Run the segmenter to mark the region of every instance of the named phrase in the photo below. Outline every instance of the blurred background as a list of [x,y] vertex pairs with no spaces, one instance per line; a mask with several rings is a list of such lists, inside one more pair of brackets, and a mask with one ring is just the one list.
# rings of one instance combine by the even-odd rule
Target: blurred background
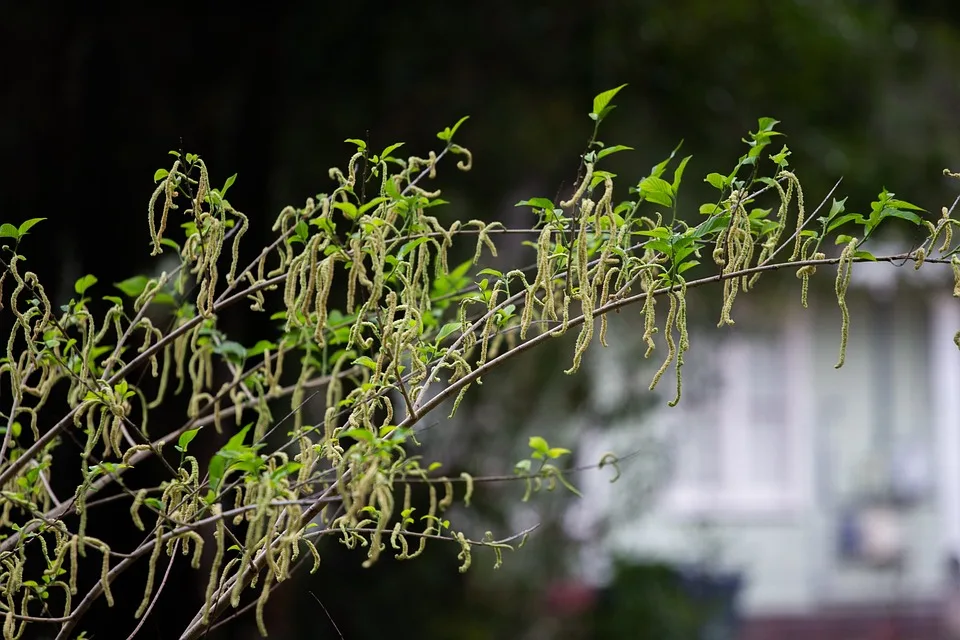
[[[344,138],[365,138],[375,149],[400,141],[419,154],[439,147],[434,133],[470,114],[457,140],[474,152],[473,172],[441,174],[448,217],[529,225],[516,201],[569,189],[593,122],[585,117],[595,93],[627,82],[600,138],[637,149],[611,158],[613,168],[631,185],[682,141],[692,156],[681,201],[695,214],[706,172],[729,170],[743,151],[740,140],[762,115],[778,118],[809,203],[819,201],[840,177],[848,210],[864,210],[882,186],[935,213],[957,193],[940,172],[960,168],[960,4],[943,0],[785,0],[769,3],[728,0],[380,3],[361,1],[335,3],[127,5],[114,13],[54,2],[9,4],[0,18],[0,45],[4,50],[0,135],[4,164],[0,223],[48,217],[21,246],[50,293],[66,302],[76,278],[91,272],[107,283],[165,268],[149,259],[146,207],[155,169],[168,164],[167,150],[182,149],[205,157],[215,185],[237,172],[230,201],[252,219],[247,251],[268,231],[280,209],[326,189],[328,167],[343,164],[351,151]],[[485,484],[465,518],[470,528],[505,535],[540,521],[538,533],[497,572],[482,552],[467,575],[456,572],[456,549],[435,545],[416,562],[360,568],[362,556],[327,543],[320,571],[279,589],[266,610],[272,638],[465,638],[698,638],[944,638],[950,631],[950,603],[960,596],[960,479],[960,358],[951,343],[960,313],[941,276],[899,278],[899,269],[880,274],[856,270],[847,366],[833,370],[840,333],[831,274],[814,281],[810,309],[801,313],[796,279],[772,280],[738,302],[735,330],[694,332],[682,405],[667,411],[667,396],[646,391],[654,366],[642,359],[638,311],[619,314],[608,338],[617,348],[594,351],[580,376],[564,376],[572,343],[557,340],[474,390],[455,421],[442,420],[422,437],[428,452],[455,470],[508,475],[534,432],[577,452],[579,465],[595,464],[607,450],[623,458],[617,484],[610,468],[571,475],[586,498],[547,493],[521,505],[522,485]],[[145,628],[146,637],[175,637],[203,600],[195,573],[184,568]],[[100,608],[89,629],[99,638],[124,637],[128,617]],[[241,343],[256,339],[269,325],[256,317],[222,321]],[[257,638],[249,616],[209,634],[211,638]],[[714,298],[692,297],[691,311],[707,328],[719,311]],[[130,607],[139,603],[141,575],[130,573]],[[530,261],[519,247],[503,260]]]

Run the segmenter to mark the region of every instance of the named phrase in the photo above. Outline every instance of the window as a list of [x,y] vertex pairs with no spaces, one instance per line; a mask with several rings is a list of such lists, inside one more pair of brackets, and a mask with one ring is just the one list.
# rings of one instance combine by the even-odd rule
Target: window
[[810,388],[807,361],[811,347],[802,314],[796,314],[766,329],[737,327],[718,342],[715,333],[708,333],[696,341],[698,350],[709,346],[695,363],[692,357],[685,371],[698,378],[684,385],[692,391],[675,409],[659,415],[668,419],[673,465],[665,496],[665,506],[674,513],[693,516],[734,516],[740,513],[786,514],[801,507],[807,498],[810,466],[809,412],[800,389]]

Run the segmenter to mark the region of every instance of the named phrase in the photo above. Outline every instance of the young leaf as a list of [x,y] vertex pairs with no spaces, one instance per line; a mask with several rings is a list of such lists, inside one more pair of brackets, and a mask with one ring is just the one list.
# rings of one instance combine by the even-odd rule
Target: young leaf
[[338,438],[351,438],[356,440],[360,440],[368,442],[372,442],[374,439],[374,434],[366,429],[355,428],[355,429],[346,430],[339,433]]
[[714,172],[706,175],[705,181],[717,189],[722,191],[727,185],[727,181],[726,177],[718,173]]
[[98,281],[96,277],[92,275],[86,275],[75,281],[75,291],[77,294],[82,296],[88,288],[92,286]]
[[855,214],[848,214],[842,215],[831,221],[826,232],[828,233],[849,222],[854,222],[858,224],[865,224],[865,221],[862,215],[854,213]]
[[176,450],[182,453],[186,453],[187,448],[190,443],[196,436],[200,429],[201,428],[197,428],[186,431],[179,436],[178,442]]
[[539,436],[533,436],[529,438],[529,447],[535,451],[543,454],[547,454],[550,448],[546,440]]
[[358,211],[356,206],[349,202],[338,202],[333,205],[333,208],[341,210],[343,212],[344,216],[353,221],[357,216]]
[[395,143],[386,147],[378,156],[380,161],[382,162],[390,158],[390,154],[397,149],[405,144],[401,142],[399,143]]
[[464,116],[452,127],[447,127],[441,132],[437,134],[438,139],[442,140],[446,142],[450,142],[458,129],[470,116]]
[[140,295],[148,284],[149,280],[146,276],[139,275],[114,284],[114,286],[121,290],[126,295],[134,298]]
[[648,201],[666,206],[673,206],[674,193],[672,185],[659,177],[649,177],[642,180],[639,186],[641,196],[642,196]]
[[462,124],[468,120],[470,116],[464,116],[458,120],[456,124],[452,127],[451,132],[451,137],[456,134],[457,131]]
[[227,443],[220,451],[238,451],[243,448],[243,443],[246,435],[252,426],[252,423],[245,426],[237,433],[229,439]]
[[535,209],[541,209],[551,211],[556,208],[553,202],[546,198],[539,197],[526,200],[522,200],[515,205],[516,207],[525,206],[529,206]]
[[247,357],[246,349],[242,345],[237,342],[228,340],[214,346],[212,350],[216,354],[221,355],[233,362],[242,363]]
[[442,327],[438,333],[436,338],[436,342],[440,342],[447,337],[453,333],[461,328],[461,324],[458,322],[449,322]]
[[273,351],[276,349],[276,344],[266,340],[260,340],[253,346],[246,350],[246,357],[251,358],[260,355],[268,350]]
[[591,116],[597,116],[593,119],[603,118],[601,117],[606,114],[603,113],[617,93],[628,85],[624,84],[618,87],[603,92],[595,96],[593,102],[593,108]]
[[917,214],[899,209],[888,207],[882,211],[881,217],[893,217],[906,220],[916,225],[921,225],[923,221]]
[[674,173],[674,178],[671,186],[674,197],[678,190],[685,167],[692,157],[693,156],[685,156],[680,162]]
[[220,192],[221,197],[225,197],[228,189],[233,185],[237,177],[236,173],[231,176],[227,178],[225,182],[223,187]]
[[623,145],[616,145],[609,147],[605,148],[596,153],[596,160],[599,160],[614,153],[620,152],[621,151],[634,150],[634,148],[629,146]]
[[13,224],[5,223],[0,226],[0,238],[8,237],[17,240],[20,238],[20,234],[17,228]]
[[376,362],[371,358],[367,356],[361,356],[353,361],[352,364],[357,365],[363,366],[371,370],[376,370]]
[[34,218],[26,221],[21,224],[18,229],[18,233],[21,237],[27,234],[30,229],[37,224],[42,221],[46,220],[46,218]]

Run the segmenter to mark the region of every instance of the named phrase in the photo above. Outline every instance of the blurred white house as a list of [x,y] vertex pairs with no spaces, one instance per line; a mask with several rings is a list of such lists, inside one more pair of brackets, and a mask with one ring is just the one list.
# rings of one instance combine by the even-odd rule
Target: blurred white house
[[[835,370],[840,340],[840,317],[829,272],[819,274],[806,311],[800,306],[798,282],[771,285],[739,297],[734,308],[735,327],[693,329],[685,366],[683,396],[677,408],[665,406],[675,390],[669,374],[660,382],[661,406],[615,424],[585,429],[579,444],[580,464],[595,463],[607,450],[622,455],[639,448],[655,464],[622,463],[623,478],[611,485],[606,470],[579,478],[585,497],[570,516],[571,531],[588,542],[581,565],[586,578],[603,584],[613,557],[701,564],[717,570],[740,572],[745,580],[738,607],[747,622],[777,619],[821,619],[839,611],[889,612],[891,607],[930,618],[944,594],[948,556],[960,553],[960,354],[953,337],[960,328],[960,300],[952,297],[949,269],[856,265],[848,298],[851,320],[845,365]],[[648,393],[649,366],[638,372],[636,353],[608,348],[594,358],[598,405],[614,405],[631,394]],[[659,345],[653,361],[664,356]]]

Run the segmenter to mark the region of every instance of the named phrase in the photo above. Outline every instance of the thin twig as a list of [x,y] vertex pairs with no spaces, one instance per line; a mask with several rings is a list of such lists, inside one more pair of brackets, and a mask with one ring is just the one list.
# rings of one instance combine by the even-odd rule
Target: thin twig
[[327,609],[322,602],[313,592],[308,590],[308,592],[316,601],[320,605],[328,619],[331,624],[341,640],[343,640],[344,636],[338,627],[330,614]]
[[170,556],[167,567],[165,571],[159,586],[151,601],[136,627],[128,637],[127,640],[133,640],[144,624],[152,611],[166,585],[168,578],[176,557],[176,552],[180,542],[178,539],[174,544],[173,552]]

